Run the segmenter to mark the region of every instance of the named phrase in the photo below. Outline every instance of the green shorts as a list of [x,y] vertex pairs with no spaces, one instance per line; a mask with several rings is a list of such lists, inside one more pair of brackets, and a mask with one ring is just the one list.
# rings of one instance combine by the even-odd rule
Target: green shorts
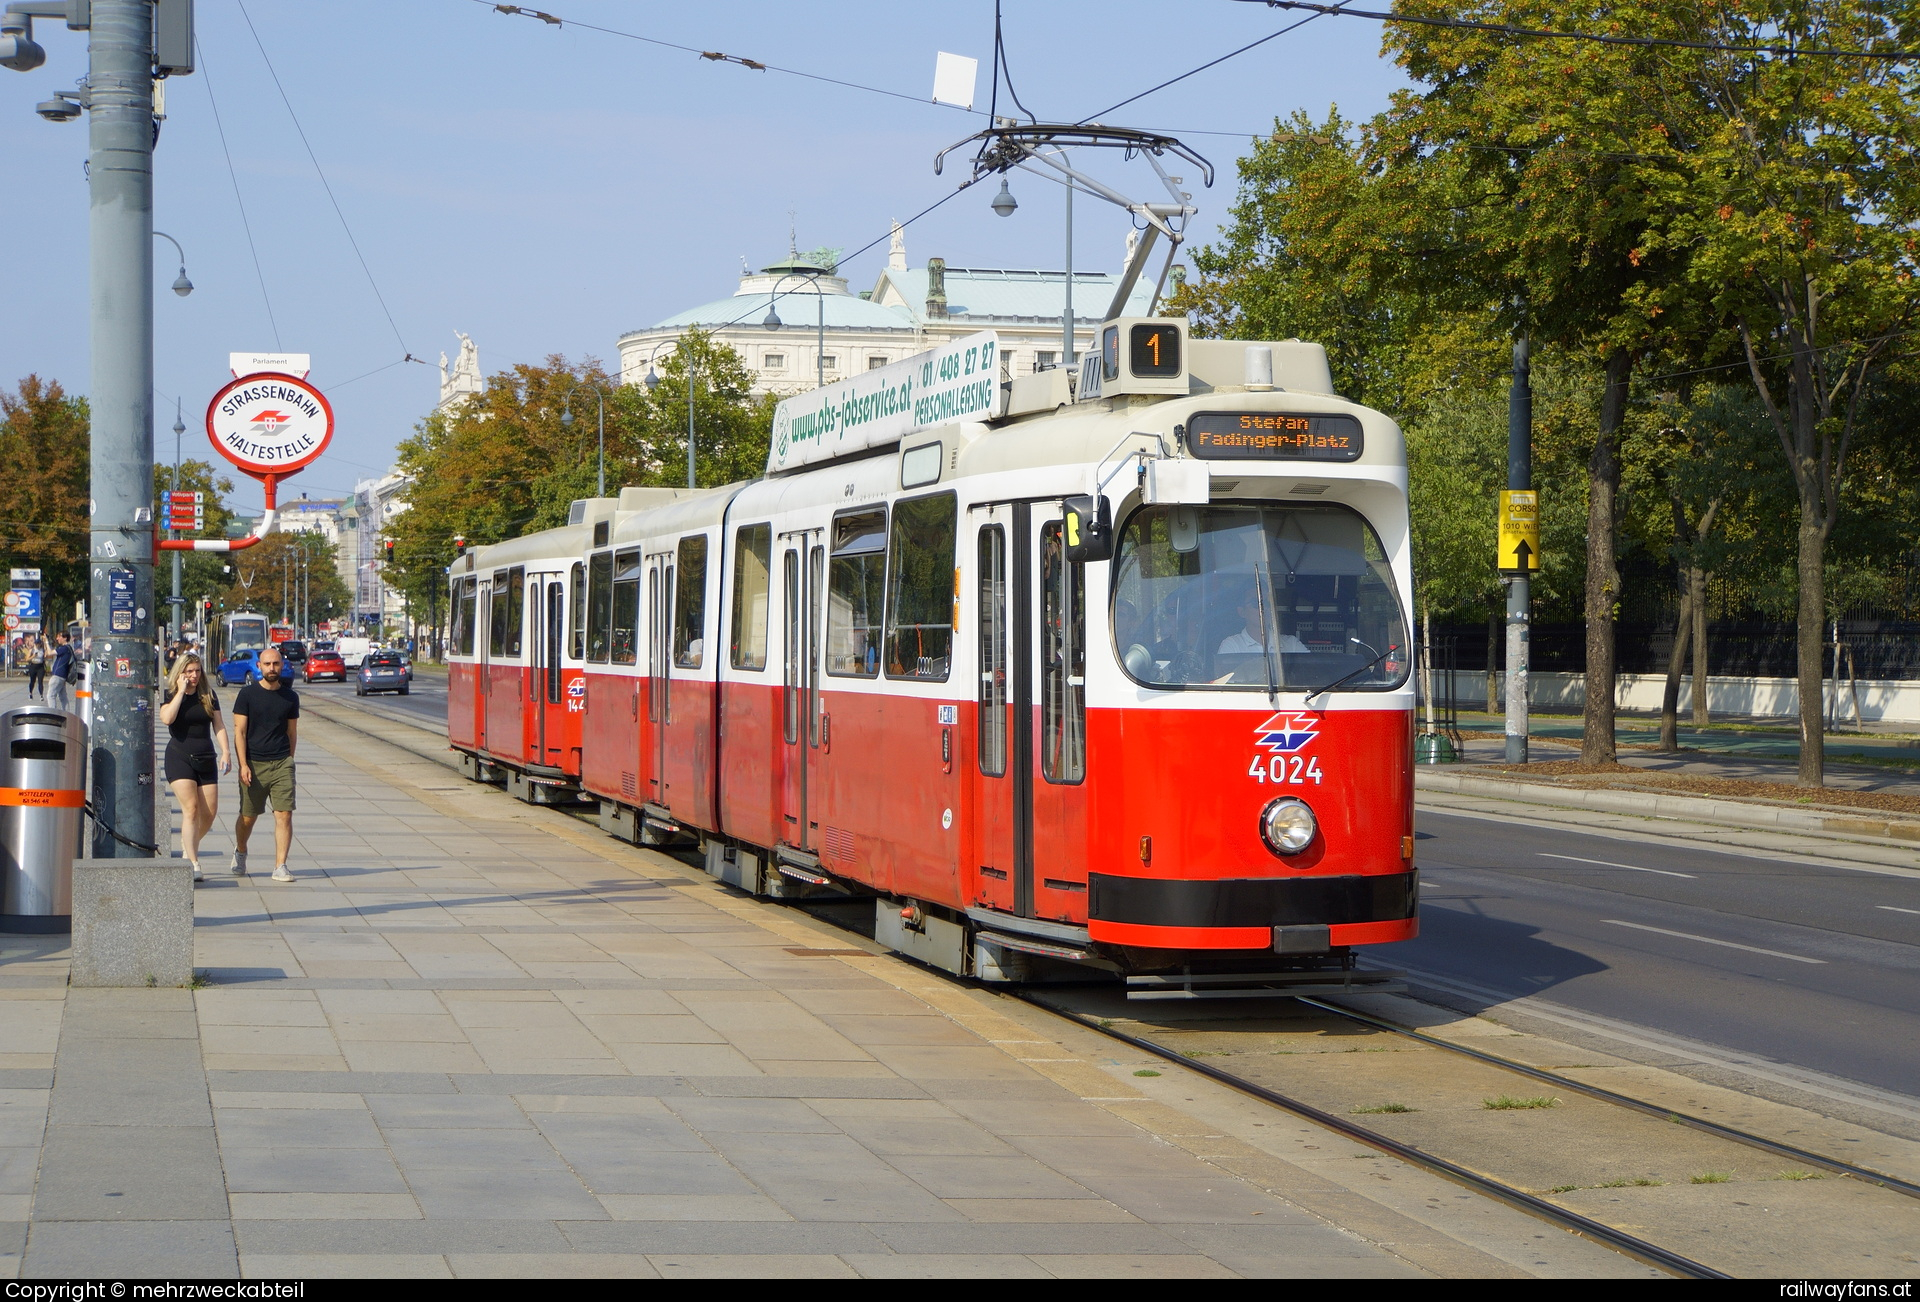
[[251,761],[252,783],[242,782],[240,788],[240,816],[256,817],[267,811],[269,799],[274,812],[292,812],[295,807],[295,760],[288,758]]

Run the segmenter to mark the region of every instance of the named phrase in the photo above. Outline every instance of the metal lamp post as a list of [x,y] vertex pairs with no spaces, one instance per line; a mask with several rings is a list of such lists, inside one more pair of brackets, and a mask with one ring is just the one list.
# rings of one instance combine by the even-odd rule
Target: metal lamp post
[[575,381],[563,397],[563,408],[561,420],[562,427],[570,428],[572,421],[569,398],[583,385],[595,390],[598,403],[598,448],[596,497],[605,497],[604,430],[604,407],[605,393],[601,386],[588,381]]
[[[64,18],[67,28],[88,31],[88,67],[84,91],[60,93],[35,110],[52,122],[65,122],[89,113],[90,483],[89,590],[91,723],[92,856],[149,856],[157,852],[153,714],[156,618],[154,613],[152,178],[156,78],[193,71],[193,9],[191,0],[11,0],[0,20],[0,66],[27,73],[45,62],[45,52],[33,39],[33,19]],[[175,291],[191,291],[182,272]]]
[[817,300],[817,387],[824,387],[824,294],[819,288],[818,282],[821,275],[825,274],[824,269],[815,269],[811,271],[788,273],[779,279],[770,293],[769,312],[762,322],[763,328],[774,331],[781,329],[784,325],[775,308],[775,302],[786,279],[797,277],[808,280],[813,284]]
[[[689,490],[697,487],[696,470],[695,408],[694,377],[698,363],[689,349],[686,358],[688,414],[687,450],[687,469]],[[650,353],[648,361],[648,372],[643,381],[651,394],[662,381],[653,368],[653,360],[659,350],[667,341],[659,341]]]

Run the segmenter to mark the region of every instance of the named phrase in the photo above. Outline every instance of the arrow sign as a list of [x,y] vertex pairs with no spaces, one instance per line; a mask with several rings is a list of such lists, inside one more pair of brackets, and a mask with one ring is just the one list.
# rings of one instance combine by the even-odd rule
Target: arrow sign
[[1537,492],[1530,490],[1505,490],[1500,495],[1496,565],[1499,570],[1507,573],[1530,574],[1538,572],[1540,561],[1540,541]]

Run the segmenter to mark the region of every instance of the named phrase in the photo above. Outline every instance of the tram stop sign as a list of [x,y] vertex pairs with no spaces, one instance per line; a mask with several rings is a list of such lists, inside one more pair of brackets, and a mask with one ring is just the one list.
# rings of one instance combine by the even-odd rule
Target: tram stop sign
[[1540,538],[1538,514],[1538,496],[1536,491],[1504,490],[1500,494],[1498,530],[1497,567],[1503,573],[1530,575],[1538,571],[1540,563]]
[[325,451],[334,429],[333,410],[319,390],[302,378],[287,373],[263,372],[240,377],[220,390],[208,406],[207,433],[216,450],[241,470],[256,477],[282,477],[309,465]]

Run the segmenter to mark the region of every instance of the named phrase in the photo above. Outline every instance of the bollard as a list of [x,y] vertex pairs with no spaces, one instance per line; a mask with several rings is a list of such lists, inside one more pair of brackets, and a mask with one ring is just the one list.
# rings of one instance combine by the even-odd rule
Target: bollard
[[72,880],[72,950],[70,985],[77,987],[180,987],[192,981],[194,903],[191,867],[184,859],[154,859],[85,859],[74,862]]

